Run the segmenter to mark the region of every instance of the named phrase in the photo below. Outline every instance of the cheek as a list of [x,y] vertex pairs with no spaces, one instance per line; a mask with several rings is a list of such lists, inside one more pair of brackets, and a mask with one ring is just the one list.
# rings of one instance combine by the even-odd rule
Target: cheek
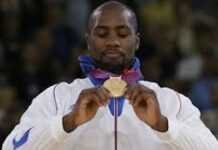
[[125,40],[127,41],[123,41],[122,43],[122,47],[125,51],[126,50],[128,56],[130,56],[130,57],[134,55],[136,47],[136,42],[133,40]]
[[102,41],[97,39],[93,39],[93,40],[89,42],[89,47],[90,53],[94,58],[99,59],[101,56],[101,52],[104,48],[104,45]]
[[92,49],[96,50],[97,48],[97,50],[105,48],[104,47],[104,41],[98,38],[97,38],[93,39],[93,41],[91,43],[91,45]]

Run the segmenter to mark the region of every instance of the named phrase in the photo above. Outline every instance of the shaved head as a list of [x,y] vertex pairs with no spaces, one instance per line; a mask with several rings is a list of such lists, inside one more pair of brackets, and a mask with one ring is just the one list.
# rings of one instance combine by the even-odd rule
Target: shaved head
[[135,32],[137,32],[138,28],[137,20],[136,17],[135,13],[127,6],[122,3],[115,1],[108,1],[110,2],[106,2],[101,5],[94,10],[90,16],[88,22],[88,33],[90,33],[91,29],[92,29],[96,22],[96,17],[102,13],[102,12],[109,11],[116,11],[125,12],[128,16],[129,21]]
[[131,66],[134,55],[139,46],[140,40],[139,34],[137,31],[137,22],[135,13],[129,8],[125,5],[119,2],[113,1],[108,2],[104,3],[95,9],[89,18],[88,31],[86,36],[88,49],[90,50],[90,54],[94,59],[98,67],[104,70],[118,74],[122,72],[124,68],[128,68]]

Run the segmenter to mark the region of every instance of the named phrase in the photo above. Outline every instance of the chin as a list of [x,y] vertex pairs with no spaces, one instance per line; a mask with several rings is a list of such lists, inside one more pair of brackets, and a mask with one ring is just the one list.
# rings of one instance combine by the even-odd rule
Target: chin
[[107,64],[107,66],[114,66],[112,67],[120,66],[124,66],[126,64],[124,63],[119,61],[113,60],[114,61],[107,62],[103,62],[103,64]]
[[125,63],[125,59],[122,57],[118,57],[120,58],[114,57],[115,58],[111,57],[104,57],[104,55],[100,61],[105,64],[116,66],[117,65],[124,65]]
[[125,63],[121,63],[114,61],[109,61],[111,62],[105,61],[96,61],[96,66],[101,69],[104,70],[108,71],[112,73],[119,74],[123,71],[125,65],[123,64]]
[[123,63],[112,61],[114,62],[107,62],[101,63],[105,66],[110,67],[115,67],[115,68],[119,66],[125,66],[125,64]]

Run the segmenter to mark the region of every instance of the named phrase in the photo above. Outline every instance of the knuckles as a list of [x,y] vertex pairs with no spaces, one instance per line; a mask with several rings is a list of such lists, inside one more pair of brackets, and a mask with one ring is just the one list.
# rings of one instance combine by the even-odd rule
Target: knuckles
[[91,93],[95,94],[99,92],[103,92],[103,89],[100,87],[92,87],[94,88],[83,89],[80,94],[84,94],[82,95],[89,94],[93,94]]
[[132,86],[130,86],[130,90],[128,91],[136,91],[141,94],[145,94],[155,96],[156,98],[156,96],[155,92],[151,89],[142,85],[138,84]]
[[97,93],[97,89],[95,88],[88,88],[90,89],[85,89],[81,91],[80,95],[83,96],[87,96],[88,94],[88,96],[92,94],[96,94]]
[[79,97],[78,101],[84,101],[82,102],[87,101],[89,101],[94,99],[98,100],[107,101],[105,100],[109,99],[109,94],[107,92],[106,93],[102,87],[95,87],[93,88],[85,89],[81,91]]

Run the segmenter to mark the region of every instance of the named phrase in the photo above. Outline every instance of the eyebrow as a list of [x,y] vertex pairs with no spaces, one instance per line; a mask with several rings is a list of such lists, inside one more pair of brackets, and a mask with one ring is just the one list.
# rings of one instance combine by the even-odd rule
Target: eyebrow
[[94,30],[101,29],[108,29],[108,27],[103,25],[99,25],[95,27]]
[[115,28],[120,29],[126,29],[131,30],[131,28],[129,26],[125,25],[120,25]]
[[[119,29],[126,29],[131,30],[129,26],[125,25],[119,25],[114,28]],[[99,25],[95,27],[95,31],[97,29],[109,29],[109,27],[104,25]]]

